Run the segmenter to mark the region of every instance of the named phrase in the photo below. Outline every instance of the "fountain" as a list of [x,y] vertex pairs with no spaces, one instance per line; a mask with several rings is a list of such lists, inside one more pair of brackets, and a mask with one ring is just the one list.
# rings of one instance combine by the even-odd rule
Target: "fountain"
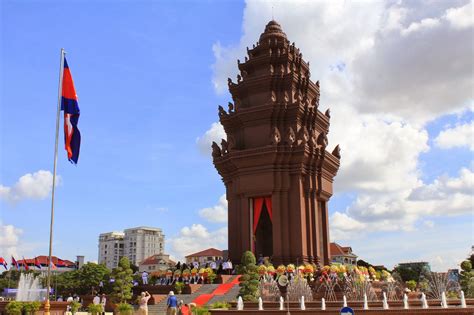
[[237,306],[237,310],[243,310],[244,308],[244,304],[241,296],[238,297]]
[[426,297],[425,293],[422,293],[421,296],[422,307],[423,309],[427,309],[429,308]]
[[460,294],[461,304],[461,308],[466,308],[467,306],[466,307],[466,302],[465,298],[464,291],[461,290]]
[[325,300],[323,297],[321,300],[321,310],[326,310],[326,305]]
[[408,301],[408,297],[407,294],[404,294],[403,300],[404,308],[405,309],[409,309]]
[[361,279],[359,276],[349,275],[344,277],[344,292],[347,297],[351,300],[362,300],[365,294],[368,300],[373,301],[377,300],[377,297],[371,282],[367,279]]
[[387,310],[388,308],[389,310],[389,306],[387,300],[387,296],[386,292],[383,292],[383,309]]
[[273,278],[269,278],[263,277],[261,281],[260,280],[259,288],[260,298],[261,296],[264,301],[279,301],[280,295],[280,290],[277,283]]
[[279,308],[280,310],[284,310],[284,301],[283,297],[280,296],[279,306],[280,304]]
[[43,291],[38,279],[32,274],[27,274],[21,273],[20,277],[17,294],[16,295],[16,301],[40,301],[42,296],[47,292],[41,292]]
[[426,292],[428,298],[441,300],[443,292],[455,291],[458,292],[459,290],[457,281],[450,280],[447,273],[440,273],[432,272],[427,275],[428,284],[428,288]]
[[305,298],[303,295],[301,298],[300,305],[300,309],[302,310],[306,310],[305,303]]
[[343,307],[347,307],[347,299],[345,295],[343,297]]
[[301,296],[304,296],[306,301],[312,301],[313,297],[313,293],[311,288],[308,284],[306,280],[299,277],[294,277],[289,283],[287,289],[288,300],[291,301],[300,301]]
[[364,294],[364,304],[363,308],[364,310],[368,310],[368,301],[367,296],[368,295]]
[[446,297],[446,296],[445,292],[442,292],[441,303],[441,307],[444,308],[448,308]]
[[258,302],[258,310],[263,310],[263,301],[261,297],[259,297]]

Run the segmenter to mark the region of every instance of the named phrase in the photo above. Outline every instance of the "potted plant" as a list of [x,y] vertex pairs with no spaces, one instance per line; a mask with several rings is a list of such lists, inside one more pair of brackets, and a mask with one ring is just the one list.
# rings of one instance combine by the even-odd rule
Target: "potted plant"
[[94,304],[90,303],[88,307],[88,312],[92,314],[93,315],[100,315],[98,314],[102,313],[102,305],[98,304]]
[[132,315],[133,313],[133,309],[132,305],[131,305],[127,303],[119,303],[116,308],[117,313],[121,315]]
[[82,305],[80,305],[82,304],[76,301],[71,301],[69,305],[71,313],[74,314],[78,312]]
[[177,281],[174,286],[174,287],[177,292],[177,294],[181,294],[182,292],[182,290],[184,286],[184,282],[181,282]]
[[12,315],[22,315],[23,307],[23,303],[18,301],[12,301],[8,303],[5,308],[7,314]]
[[23,305],[23,309],[27,315],[34,315],[40,310],[41,304],[39,301],[35,301],[33,302],[25,302]]

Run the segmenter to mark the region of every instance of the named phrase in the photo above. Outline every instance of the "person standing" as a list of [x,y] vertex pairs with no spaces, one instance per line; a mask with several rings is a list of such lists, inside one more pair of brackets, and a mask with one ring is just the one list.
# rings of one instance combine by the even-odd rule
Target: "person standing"
[[142,275],[142,279],[143,285],[147,285],[148,283],[148,273],[145,271],[143,271]]
[[170,290],[169,295],[167,301],[167,307],[168,307],[167,311],[167,315],[177,315],[177,310],[178,302],[176,296],[174,296],[174,292]]
[[105,293],[104,295],[103,293],[100,299],[100,303],[102,308],[102,315],[106,315],[105,314],[106,301],[107,301]]
[[99,305],[100,303],[100,298],[98,293],[96,293],[93,299],[92,303],[95,305]]
[[147,304],[149,299],[150,299],[151,295],[150,295],[147,290],[146,292],[142,292],[139,301],[139,305],[138,314],[141,315],[148,315],[148,308]]

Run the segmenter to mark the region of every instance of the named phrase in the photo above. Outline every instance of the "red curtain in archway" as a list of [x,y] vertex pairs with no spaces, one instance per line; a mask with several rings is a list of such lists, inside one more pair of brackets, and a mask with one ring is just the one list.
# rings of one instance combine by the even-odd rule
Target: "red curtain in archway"
[[253,231],[255,235],[256,230],[260,217],[261,213],[263,209],[263,205],[265,204],[271,221],[272,219],[272,204],[271,197],[258,197],[253,199]]
[[256,230],[259,220],[261,212],[263,208],[264,198],[260,197],[253,199],[253,231],[255,235]]

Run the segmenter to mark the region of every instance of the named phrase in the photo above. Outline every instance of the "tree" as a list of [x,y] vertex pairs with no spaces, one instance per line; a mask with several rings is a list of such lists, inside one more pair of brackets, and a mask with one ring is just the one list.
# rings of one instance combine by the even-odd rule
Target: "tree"
[[254,302],[258,300],[259,294],[258,285],[259,287],[259,276],[257,271],[256,260],[254,255],[251,251],[247,251],[243,253],[241,260],[242,264],[239,268],[241,275],[239,282],[240,289],[239,294],[244,301],[249,301]]
[[474,297],[474,271],[472,267],[471,259],[467,260],[466,260],[461,263],[460,282],[461,287],[467,297],[471,298]]
[[81,290],[86,292],[78,292],[83,294],[90,292],[91,289],[99,286],[100,282],[104,282],[108,279],[110,275],[110,271],[105,265],[88,262],[81,267],[78,271],[78,279]]
[[395,267],[393,271],[395,273],[399,275],[401,279],[405,282],[412,280],[414,280],[418,282],[420,281],[420,276],[426,276],[430,269],[428,263],[422,262],[418,262],[414,263],[409,263],[401,264]]
[[133,278],[132,276],[133,272],[130,266],[130,263],[127,257],[122,257],[119,262],[119,266],[112,271],[112,276],[115,280],[113,286],[114,296],[116,300],[122,303],[126,303],[126,301],[132,298],[132,290],[133,283],[132,285]]

